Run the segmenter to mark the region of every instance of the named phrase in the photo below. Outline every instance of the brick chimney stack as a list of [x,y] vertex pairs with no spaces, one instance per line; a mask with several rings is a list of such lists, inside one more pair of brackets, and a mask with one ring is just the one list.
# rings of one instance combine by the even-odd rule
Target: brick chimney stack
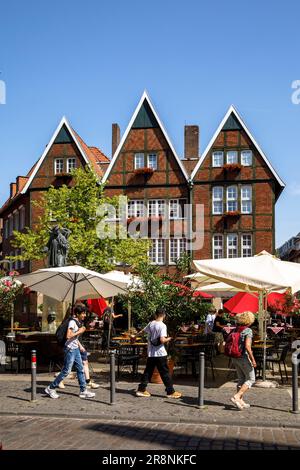
[[186,125],[184,129],[184,158],[187,159],[192,159],[199,158],[199,126],[195,125]]
[[118,124],[117,123],[113,123],[112,126],[112,156],[113,156],[120,142],[120,129]]

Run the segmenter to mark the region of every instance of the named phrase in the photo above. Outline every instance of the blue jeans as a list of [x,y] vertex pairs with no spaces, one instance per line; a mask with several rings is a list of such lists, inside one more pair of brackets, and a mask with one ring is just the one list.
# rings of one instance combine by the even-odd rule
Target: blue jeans
[[86,383],[83,366],[82,360],[79,348],[72,349],[68,348],[64,348],[64,364],[61,372],[56,378],[50,385],[50,389],[55,389],[59,384],[71,371],[74,363],[77,375],[80,387],[80,392],[83,392],[86,388]]

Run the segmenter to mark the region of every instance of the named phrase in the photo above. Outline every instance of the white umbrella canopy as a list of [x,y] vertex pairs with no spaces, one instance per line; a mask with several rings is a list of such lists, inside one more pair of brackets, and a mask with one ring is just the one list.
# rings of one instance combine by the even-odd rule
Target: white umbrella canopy
[[224,282],[245,291],[263,291],[270,292],[274,291],[279,292],[290,288],[292,293],[294,293],[300,290],[300,264],[280,260],[267,252],[264,251],[255,256],[243,258],[219,259],[203,260],[199,261],[195,260],[193,262],[195,267],[201,274],[221,282]]
[[260,318],[260,331],[263,336],[264,340],[263,377],[265,381],[266,347],[266,317],[263,305],[265,304],[268,292],[278,292],[289,289],[294,293],[300,290],[300,264],[282,261],[264,250],[256,256],[243,258],[221,259],[217,259],[198,261],[193,261],[195,267],[202,275],[209,276],[213,279],[219,281],[248,292],[256,291],[260,293],[260,302],[261,306],[259,318]]
[[123,283],[118,281],[105,278],[103,274],[98,273],[77,265],[73,266],[69,266],[41,269],[31,273],[18,276],[18,280],[23,283],[32,290],[37,291],[55,299],[61,301],[68,301],[74,303],[75,299],[84,298],[93,298],[101,296],[105,298],[114,296],[121,293],[127,293]]
[[142,287],[142,283],[140,278],[131,274],[127,274],[122,271],[112,270],[102,275],[103,277],[104,278],[111,281],[116,282],[124,287],[124,289],[128,288],[132,288],[141,289]]

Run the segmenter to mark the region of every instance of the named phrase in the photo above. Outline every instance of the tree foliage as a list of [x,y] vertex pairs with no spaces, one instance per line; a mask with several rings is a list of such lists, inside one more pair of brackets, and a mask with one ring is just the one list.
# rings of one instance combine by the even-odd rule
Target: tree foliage
[[118,206],[118,197],[109,198],[104,196],[104,186],[99,183],[96,173],[87,168],[73,170],[73,187],[62,185],[59,189],[52,187],[37,201],[33,202],[39,214],[38,220],[34,227],[26,228],[25,232],[14,232],[13,246],[22,250],[22,254],[11,258],[25,261],[30,260],[44,260],[47,266],[47,254],[45,250],[49,237],[50,230],[55,225],[69,229],[71,233],[69,237],[70,247],[68,257],[68,264],[76,263],[93,270],[103,272],[112,269],[117,261],[135,267],[139,262],[147,260],[148,241],[139,239],[134,240],[128,238],[120,239],[121,230],[127,230],[119,226],[115,238],[98,238],[97,229],[107,214],[98,212],[100,204],[111,204],[114,208]]

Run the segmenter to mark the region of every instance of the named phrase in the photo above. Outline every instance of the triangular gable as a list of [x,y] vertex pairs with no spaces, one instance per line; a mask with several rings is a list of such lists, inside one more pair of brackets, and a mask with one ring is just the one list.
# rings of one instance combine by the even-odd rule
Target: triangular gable
[[[206,157],[214,143],[219,134],[223,130],[229,130],[229,126],[240,126],[246,133],[258,151],[275,178],[281,189],[281,190],[285,187],[285,183],[281,179],[273,167],[265,154],[262,150],[239,114],[232,104],[228,110],[217,129],[192,173],[191,177],[192,181],[195,177],[202,163]],[[237,130],[237,127],[233,128]]]
[[103,183],[107,180],[111,171],[114,166],[124,144],[131,129],[138,126],[141,127],[142,121],[147,122],[150,127],[159,127],[161,130],[168,144],[171,149],[176,160],[187,182],[189,179],[188,175],[184,167],[182,162],[177,154],[165,129],[156,112],[146,91],[145,90],[135,110],[124,134],[118,146],[106,171],[103,178]]
[[66,143],[71,143],[73,142],[72,138],[65,125],[63,125],[60,130],[56,138],[55,139],[54,144],[61,143],[59,144]]
[[90,163],[88,158],[78,140],[70,125],[65,117],[63,117],[60,122],[51,138],[42,155],[35,166],[33,171],[30,176],[28,181],[24,187],[21,192],[23,195],[27,191],[30,185],[42,164],[46,157],[53,144],[59,142],[55,139],[68,138],[66,137],[70,136],[76,145],[79,151],[86,163],[90,166]]

